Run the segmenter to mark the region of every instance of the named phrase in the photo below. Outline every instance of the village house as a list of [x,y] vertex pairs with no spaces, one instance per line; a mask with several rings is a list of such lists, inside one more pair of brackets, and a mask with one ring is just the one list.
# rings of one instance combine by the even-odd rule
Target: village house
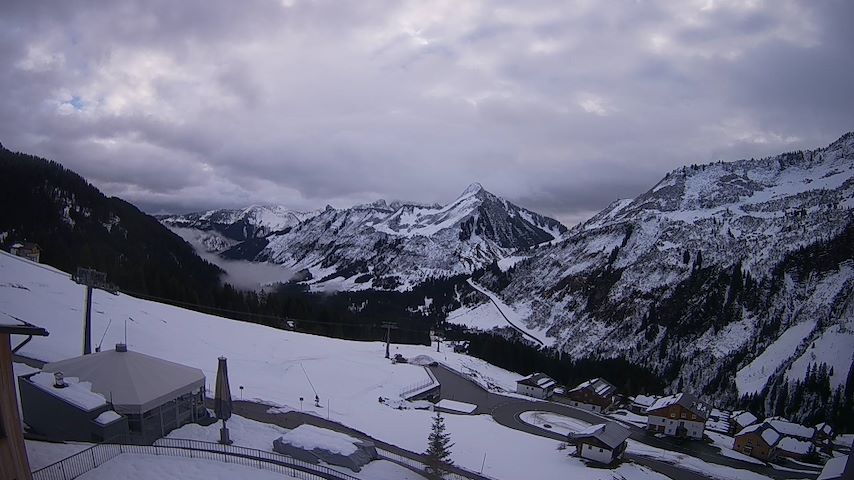
[[743,410],[738,410],[733,412],[730,418],[730,434],[734,434],[740,432],[747,427],[755,424],[758,422],[758,418],[750,412]]
[[784,436],[792,437],[799,440],[807,442],[812,442],[816,435],[816,430],[813,428],[791,422],[781,417],[771,417],[765,420],[771,424],[774,428]]
[[679,438],[685,438],[702,439],[705,428],[705,423],[709,416],[711,409],[709,405],[701,401],[691,393],[680,393],[658,399],[655,403],[646,409],[647,419],[647,428],[650,432],[662,434]]
[[815,437],[814,439],[816,446],[826,453],[830,453],[832,451],[833,445],[832,441],[835,433],[832,427],[824,421],[815,426]]
[[795,460],[802,461],[815,453],[815,446],[812,442],[801,440],[793,437],[785,436],[778,442],[777,448],[777,452],[779,456],[790,458]]
[[16,243],[11,246],[10,253],[13,255],[25,258],[34,262],[39,263],[41,250],[38,244],[30,242],[24,242],[22,243]]
[[617,423],[611,422],[594,425],[577,432],[568,433],[568,442],[575,445],[577,456],[604,464],[611,464],[621,457],[627,446],[627,440],[631,431]]
[[546,399],[551,397],[557,384],[553,379],[541,373],[535,373],[517,381],[517,393],[541,399]]
[[630,402],[628,406],[628,410],[636,414],[640,415],[644,415],[647,408],[653,405],[660,397],[658,396],[638,395],[630,398]]
[[617,388],[600,377],[585,381],[567,392],[565,396],[569,399],[569,404],[573,406],[597,412],[601,412],[613,405]]
[[24,421],[35,432],[53,440],[70,440],[96,442],[119,438],[135,443],[147,444],[186,424],[209,419],[204,403],[205,377],[201,370],[136,352],[128,351],[125,345],[119,343],[115,349],[46,364],[40,372],[18,377]]
[[746,455],[765,461],[771,461],[775,459],[777,455],[777,445],[782,437],[768,422],[759,423],[755,423],[742,429],[734,436],[733,449]]

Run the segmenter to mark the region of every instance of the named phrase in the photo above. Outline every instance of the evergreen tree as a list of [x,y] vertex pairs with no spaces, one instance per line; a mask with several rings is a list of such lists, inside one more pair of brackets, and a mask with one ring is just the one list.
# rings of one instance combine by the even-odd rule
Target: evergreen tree
[[450,438],[450,434],[446,432],[446,427],[441,415],[437,410],[428,440],[428,447],[425,453],[427,457],[427,464],[429,472],[436,478],[440,478],[445,469],[445,466],[454,464],[450,459],[451,454],[450,449],[453,445]]

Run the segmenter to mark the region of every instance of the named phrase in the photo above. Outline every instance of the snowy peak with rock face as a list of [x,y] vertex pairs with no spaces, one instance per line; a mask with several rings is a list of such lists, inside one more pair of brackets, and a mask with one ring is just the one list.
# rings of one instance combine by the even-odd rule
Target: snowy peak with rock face
[[515,205],[490,193],[478,184],[472,184],[454,201],[444,206],[396,202],[390,204],[382,200],[341,210],[330,208],[288,229],[269,234],[261,241],[249,240],[224,252],[226,257],[277,263],[302,271],[302,279],[318,289],[401,289],[410,287],[429,278],[467,273],[540,244],[560,238],[567,230],[560,222]]
[[[849,354],[837,356],[832,383],[839,386],[851,366],[854,343],[854,240],[854,134],[849,133],[825,148],[733,162],[684,167],[667,174],[657,185],[633,200],[618,200],[589,220],[573,228],[560,243],[538,250],[536,255],[518,265],[509,285],[498,293],[517,311],[528,312],[526,327],[546,330],[557,346],[573,356],[619,356],[651,366],[676,387],[693,384],[700,391],[734,399],[743,394],[756,392],[785,375],[788,368],[805,370],[807,364],[831,359],[807,359],[811,342],[847,346]],[[798,338],[784,338],[777,347],[771,348],[788,329],[797,327]]]
[[222,251],[241,241],[257,238],[262,238],[273,232],[284,230],[318,214],[320,212],[303,212],[295,211],[279,205],[254,205],[241,209],[221,209],[177,215],[160,215],[156,218],[169,227],[175,229],[191,229],[206,233],[199,236],[201,240],[209,251]]

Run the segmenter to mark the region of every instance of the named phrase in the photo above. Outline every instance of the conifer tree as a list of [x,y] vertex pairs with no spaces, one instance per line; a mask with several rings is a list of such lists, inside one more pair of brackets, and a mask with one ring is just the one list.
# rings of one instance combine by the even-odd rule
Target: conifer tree
[[445,431],[446,427],[441,415],[437,410],[428,440],[428,447],[426,452],[428,469],[430,474],[439,479],[444,471],[444,467],[453,463],[450,459],[450,449],[453,445],[450,438],[450,434]]

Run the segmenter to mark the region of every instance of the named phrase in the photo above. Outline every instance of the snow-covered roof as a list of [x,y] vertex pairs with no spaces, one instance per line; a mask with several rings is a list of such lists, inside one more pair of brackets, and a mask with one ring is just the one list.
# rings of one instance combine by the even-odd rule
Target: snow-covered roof
[[638,406],[644,407],[648,407],[654,404],[660,397],[656,396],[638,395],[632,398],[632,403]]
[[825,422],[821,422],[815,426],[816,431],[822,433],[826,435],[831,436],[833,435],[833,429],[830,425]]
[[39,372],[29,377],[30,382],[45,391],[64,400],[69,403],[74,405],[85,411],[90,411],[103,406],[107,403],[105,396],[92,391],[92,387],[91,383],[84,381],[80,381],[75,377],[64,377],[65,387],[59,388],[55,386],[55,378],[53,373],[43,372]]
[[766,420],[778,431],[783,435],[795,437],[803,439],[812,439],[815,434],[815,429],[791,422],[781,417],[772,417]]
[[692,412],[702,419],[707,419],[711,410],[709,405],[701,401],[695,396],[689,393],[680,393],[660,398],[652,405],[645,410],[649,413],[666,408],[672,405],[677,404]]
[[615,422],[608,422],[601,424],[593,425],[582,430],[568,434],[568,439],[577,440],[587,438],[595,438],[614,449],[623,443],[630,436],[630,430]]
[[746,434],[755,433],[761,436],[762,439],[771,447],[775,446],[781,437],[780,433],[775,430],[773,426],[766,422],[758,423],[746,427],[739,431],[735,436],[738,437]]
[[535,386],[544,389],[552,388],[556,385],[556,381],[545,375],[541,373],[535,373],[527,377],[521,379],[516,382],[524,385]]
[[586,389],[589,389],[600,397],[608,397],[616,392],[616,387],[605,380],[601,378],[594,378],[581,383],[569,391],[574,392]]
[[827,461],[816,480],[834,480],[841,479],[845,469],[849,456],[840,456],[831,458]]
[[758,419],[755,415],[747,411],[734,411],[730,419],[737,422],[739,426],[743,426],[741,427],[752,425],[756,423]]
[[114,422],[124,417],[112,410],[108,410],[103,412],[99,416],[95,418],[95,422],[101,425],[106,425]]
[[205,377],[202,370],[147,355],[138,352],[109,350],[46,364],[42,369],[47,372],[62,372],[66,375],[76,377],[91,384],[91,390],[109,399],[118,413],[143,413],[181,395],[196,391],[205,387]]
[[783,437],[777,445],[778,448],[785,451],[798,454],[808,454],[813,448],[812,442],[802,441],[792,437]]

